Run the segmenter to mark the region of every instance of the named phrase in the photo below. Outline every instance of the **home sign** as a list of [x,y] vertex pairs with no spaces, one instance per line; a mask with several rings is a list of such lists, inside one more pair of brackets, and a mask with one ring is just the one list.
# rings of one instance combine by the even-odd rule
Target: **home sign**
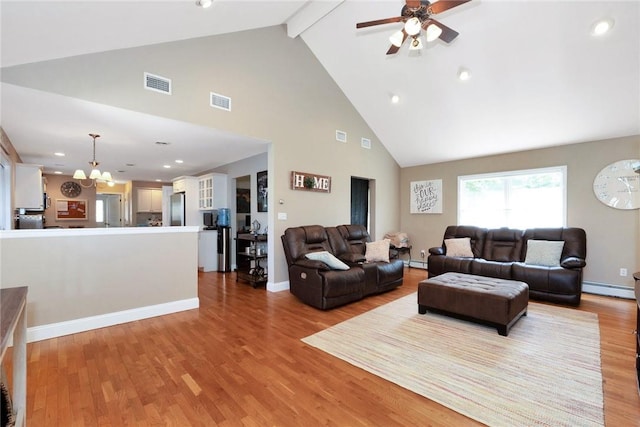
[[294,190],[298,190],[331,193],[331,177],[327,176],[303,172],[293,171],[291,173],[291,188]]

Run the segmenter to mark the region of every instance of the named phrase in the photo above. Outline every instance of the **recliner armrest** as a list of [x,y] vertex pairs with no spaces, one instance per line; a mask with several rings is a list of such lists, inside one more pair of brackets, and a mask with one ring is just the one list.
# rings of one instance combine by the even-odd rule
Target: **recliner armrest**
[[445,255],[445,252],[443,248],[441,247],[433,247],[429,249],[429,254],[434,255]]
[[329,270],[331,269],[328,265],[321,261],[317,260],[312,260],[304,258],[303,258],[296,260],[293,265],[301,267],[319,270]]
[[576,257],[568,257],[564,259],[563,259],[560,264],[563,268],[582,268],[586,266],[586,262],[585,259]]

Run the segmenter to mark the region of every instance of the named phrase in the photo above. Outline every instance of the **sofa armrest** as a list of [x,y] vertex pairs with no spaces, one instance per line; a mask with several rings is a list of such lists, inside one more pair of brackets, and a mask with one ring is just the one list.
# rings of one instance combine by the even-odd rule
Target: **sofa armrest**
[[364,262],[366,260],[365,256],[361,254],[351,253],[347,253],[340,255],[339,259],[349,264],[356,264]]
[[432,255],[445,255],[445,253],[444,248],[440,247],[433,247],[429,249],[429,253]]
[[563,259],[560,264],[563,268],[582,268],[586,266],[586,262],[585,259],[576,257],[568,257],[564,259]]
[[313,269],[320,270],[329,270],[331,269],[328,265],[321,261],[317,260],[312,260],[304,258],[302,258],[297,260],[292,264],[300,267]]

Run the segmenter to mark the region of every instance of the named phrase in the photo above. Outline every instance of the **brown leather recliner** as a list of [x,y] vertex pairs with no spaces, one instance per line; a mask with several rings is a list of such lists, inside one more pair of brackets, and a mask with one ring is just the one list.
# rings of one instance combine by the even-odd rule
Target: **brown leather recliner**
[[[289,272],[290,292],[298,297],[303,302],[319,309],[328,309],[362,299],[364,296],[389,290],[401,285],[404,265],[399,259],[389,263],[364,263],[364,243],[370,238],[366,230],[351,229],[359,238],[346,241],[338,229],[351,226],[325,227],[318,225],[305,226],[288,228],[281,237]],[[321,261],[308,260],[305,256],[309,252],[326,251],[341,259],[351,268],[347,270],[334,270]]]

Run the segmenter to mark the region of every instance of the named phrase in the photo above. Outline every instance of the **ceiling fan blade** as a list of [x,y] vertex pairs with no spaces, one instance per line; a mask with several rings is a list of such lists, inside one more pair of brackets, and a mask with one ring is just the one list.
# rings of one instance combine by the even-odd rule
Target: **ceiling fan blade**
[[356,29],[363,28],[378,25],[390,23],[399,22],[403,20],[403,17],[392,17],[394,18],[389,18],[377,20],[358,23],[356,25]]
[[402,41],[399,46],[396,46],[392,44],[386,54],[388,55],[397,53],[400,48],[405,41],[407,39],[408,35],[404,29],[402,29],[403,37]]
[[431,23],[432,24],[438,26],[442,31],[441,35],[438,37],[442,40],[447,43],[449,43],[455,39],[459,34],[458,32],[437,21],[434,19],[430,19]]
[[429,7],[432,14],[437,14],[445,11],[452,8],[468,2],[469,0],[440,0],[431,4]]

